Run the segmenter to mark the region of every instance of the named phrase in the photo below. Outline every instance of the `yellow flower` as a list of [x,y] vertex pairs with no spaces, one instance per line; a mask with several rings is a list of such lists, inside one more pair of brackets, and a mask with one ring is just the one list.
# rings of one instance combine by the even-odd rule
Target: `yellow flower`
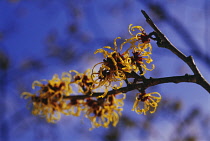
[[[144,29],[140,26],[132,26],[132,24],[130,24],[128,30],[130,34],[132,37],[128,39],[124,39],[126,40],[121,44],[120,48],[122,51],[123,46],[127,43],[131,44],[130,45],[130,46],[127,50],[126,52],[132,49],[135,53],[136,51],[145,52],[143,51],[151,52],[152,48],[151,44],[150,43],[150,39],[148,35],[146,33]],[[135,34],[132,33],[136,31],[137,29],[137,33]]]
[[141,75],[143,75],[147,72],[145,71],[152,71],[154,68],[154,64],[153,64],[151,69],[147,68],[146,62],[148,64],[152,62],[153,61],[148,53],[149,52],[143,52],[145,53],[139,52],[132,52],[133,54],[134,55],[130,57],[131,59],[131,64],[134,71],[136,72],[140,71]]
[[[136,96],[136,101],[135,101],[133,106],[132,111],[134,111],[139,114],[145,113],[143,114],[146,115],[146,112],[149,111],[151,112],[149,113],[153,113],[155,112],[159,102],[160,102],[161,98],[161,95],[157,92],[154,92],[150,93],[138,93]],[[143,105],[140,105],[141,104]]]
[[67,101],[70,101],[67,105],[67,102],[65,104],[61,112],[66,115],[80,116],[81,113],[84,109],[84,100],[74,99],[72,99]]
[[57,97],[49,98],[43,97],[39,97],[34,94],[31,94],[27,92],[23,92],[25,93],[22,93],[22,96],[27,99],[27,98],[31,98],[30,103],[32,103],[32,114],[34,115],[38,115],[45,118],[49,122],[54,123],[55,121],[60,119],[60,113],[62,110],[62,106],[64,101],[58,101],[54,99],[60,99]]
[[[30,103],[32,103],[32,114],[37,115],[41,115],[39,116],[45,117],[48,122],[55,122],[55,121],[60,119],[60,113],[62,113],[65,109],[66,111],[66,102],[63,98],[64,96],[68,96],[72,93],[72,89],[70,85],[71,77],[71,75],[70,74],[65,72],[66,73],[62,73],[62,77],[60,78],[55,74],[51,80],[36,81],[33,82],[32,87],[34,89],[36,85],[37,87],[38,85],[39,89],[35,94],[27,93],[29,92],[24,92],[23,91],[22,96],[26,99],[30,98]],[[44,82],[46,81],[46,84],[42,83],[43,82]]]
[[71,83],[77,84],[79,87],[78,92],[80,92],[84,94],[87,94],[88,92],[92,93],[91,92],[94,87],[94,85],[91,75],[91,71],[92,70],[88,69],[83,73],[80,73],[75,70],[71,70],[70,73],[72,72],[76,73],[73,78],[73,82]]
[[[130,24],[128,29],[131,36],[132,36],[134,37],[130,39],[133,39],[130,41],[138,41],[138,43],[136,47],[134,48],[137,48],[138,50],[142,50],[140,51],[147,49],[148,47],[150,52],[152,48],[152,47],[150,43],[150,39],[148,35],[146,33],[144,29],[140,26],[132,26],[132,24]],[[140,31],[135,34],[132,33],[133,30],[133,32],[135,31],[137,30]]]
[[[57,74],[53,75],[52,79],[47,81],[47,80],[38,81],[34,81],[32,85],[32,89],[35,89],[36,86],[40,87],[40,89],[37,93],[37,95],[41,96],[42,97],[46,96],[47,97],[61,93],[61,95],[69,96],[72,92],[72,86],[71,88],[70,83],[72,78],[70,73],[65,72],[63,73],[62,74],[61,78],[59,78]],[[46,83],[48,84],[43,84]],[[45,83],[42,83],[43,82]]]
[[[132,24],[130,24],[129,27],[129,32],[132,37],[128,39],[124,39],[126,40],[121,44],[120,49],[121,47],[121,51],[127,43],[130,44],[130,45],[126,51],[125,52],[126,54],[130,54],[129,51],[132,50],[132,52],[133,56],[130,56],[131,64],[130,70],[132,70],[136,72],[140,71],[141,75],[143,75],[147,72],[145,71],[151,71],[154,69],[154,65],[153,64],[151,69],[148,68],[146,64],[148,64],[152,62],[153,61],[150,56],[152,53],[152,47],[150,43],[150,39],[148,35],[145,33],[144,29],[140,26],[132,26]],[[132,33],[135,31],[137,31],[135,30],[139,31],[135,34]]]
[[[92,77],[94,81],[94,83],[99,84],[95,87],[97,88],[103,86],[109,87],[111,84],[111,82],[115,82],[125,80],[126,78],[125,72],[131,72],[130,60],[129,58],[128,60],[128,55],[125,54],[127,53],[121,54],[116,50],[118,49],[116,41],[118,39],[120,39],[120,37],[117,37],[114,41],[114,48],[113,48],[109,46],[102,47],[105,48],[109,49],[113,52],[109,52],[104,49],[98,49],[95,51],[95,55],[97,53],[103,53],[105,59],[103,59],[103,62],[98,63],[93,67],[92,72]],[[94,72],[94,68],[95,69],[97,65],[101,65],[98,71],[96,72]]]
[[119,116],[121,116],[121,112],[123,109],[121,108],[124,104],[123,100],[125,99],[125,95],[123,95],[123,97],[119,99],[116,98],[115,95],[109,95],[105,98],[98,98],[97,100],[89,99],[87,100],[86,109],[86,117],[91,120],[92,128],[89,129],[92,130],[93,128],[97,128],[101,126],[107,128],[108,128],[109,124],[111,124],[111,122],[113,126],[116,126],[119,120]]

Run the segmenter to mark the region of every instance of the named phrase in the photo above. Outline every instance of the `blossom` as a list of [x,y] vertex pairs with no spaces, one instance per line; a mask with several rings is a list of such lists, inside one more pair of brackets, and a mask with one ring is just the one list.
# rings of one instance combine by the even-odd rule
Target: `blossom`
[[73,82],[70,82],[76,84],[80,87],[79,88],[78,92],[80,92],[84,94],[87,94],[88,92],[91,93],[91,92],[94,87],[94,83],[91,76],[91,71],[92,70],[88,69],[83,73],[80,73],[75,70],[71,70],[70,73],[74,72],[75,73],[76,73],[73,78]]
[[101,126],[107,128],[111,122],[113,126],[116,126],[119,120],[119,116],[121,116],[121,112],[123,109],[121,108],[124,104],[123,100],[125,99],[125,95],[123,95],[123,97],[119,99],[117,99],[115,95],[109,95],[105,97],[107,98],[99,98],[95,100],[93,99],[89,99],[87,100],[86,109],[86,117],[91,120],[92,128],[89,129],[92,130],[93,128],[97,128]]
[[66,100],[63,99],[64,96],[68,96],[72,93],[72,89],[70,85],[71,77],[72,76],[68,73],[66,72],[65,71],[60,79],[57,74],[54,75],[51,80],[35,81],[33,82],[32,87],[34,90],[37,85],[39,88],[39,90],[34,94],[28,92],[24,92],[23,91],[22,96],[26,99],[30,98],[30,102],[28,103],[32,103],[32,114],[37,115],[41,115],[39,116],[45,117],[48,122],[55,122],[55,121],[60,119],[60,113],[64,112],[66,109]]
[[[95,84],[97,84],[96,88],[103,86],[107,87],[111,86],[111,82],[116,82],[121,81],[126,79],[125,71],[126,72],[131,72],[130,59],[128,59],[128,55],[125,53],[122,54],[118,52],[118,49],[116,41],[116,40],[121,38],[117,37],[114,41],[114,47],[107,46],[103,47],[111,50],[111,52],[109,52],[104,49],[98,49],[95,51],[95,55],[97,53],[103,53],[103,55],[105,59],[103,59],[103,62],[98,63],[93,67],[92,72],[92,77],[94,81]],[[100,65],[100,67],[98,71],[94,72],[95,68],[99,65]]]
[[147,72],[145,71],[152,71],[154,68],[154,64],[153,64],[151,69],[148,68],[147,65],[148,64],[152,62],[153,61],[150,56],[150,53],[148,52],[132,52],[133,56],[129,57],[131,58],[131,64],[134,71],[136,72],[140,71],[140,74],[143,75]]
[[67,101],[71,101],[67,103],[66,101],[65,105],[66,106],[64,106],[62,111],[60,112],[66,115],[79,116],[80,116],[81,113],[84,109],[84,105],[85,103],[83,99],[75,99],[73,98],[69,100],[65,100]]
[[[123,49],[125,45],[126,44],[130,44],[130,45],[126,51],[125,52],[125,53],[130,54],[129,51],[132,51],[133,56],[130,56],[131,62],[131,66],[132,70],[136,72],[140,71],[140,74],[143,75],[147,72],[145,71],[152,71],[154,68],[154,64],[150,70],[147,66],[147,64],[149,64],[153,61],[150,56],[152,53],[152,47],[150,43],[150,39],[149,37],[141,26],[132,26],[132,24],[130,24],[128,29],[130,34],[132,37],[128,39],[124,39],[126,40],[121,44],[120,48]],[[135,35],[133,32],[137,30],[138,31]]]
[[[151,112],[149,113],[153,113],[155,112],[159,102],[160,102],[161,98],[161,95],[157,92],[154,92],[150,93],[137,93],[136,97],[136,101],[135,101],[133,106],[132,111],[134,111],[139,114],[145,113],[143,114],[146,115],[146,112],[149,111]],[[143,105],[140,105],[141,104]]]
[[[152,47],[150,43],[150,39],[148,35],[146,33],[144,29],[140,26],[132,26],[132,24],[130,24],[128,29],[130,34],[133,37],[127,40],[127,41],[131,43],[136,42],[134,41],[138,41],[136,46],[134,45],[131,47],[138,48],[140,50],[144,50],[148,48],[149,48],[149,51],[151,51]],[[140,31],[135,34],[132,33],[135,31],[137,30]]]
[[[124,52],[129,52],[127,51],[132,50],[134,52],[140,51],[141,52],[150,52],[151,54],[152,48],[152,47],[150,43],[150,38],[146,33],[144,29],[140,26],[132,26],[132,24],[130,24],[128,30],[130,34],[133,37],[126,39],[125,40],[120,46],[121,51],[123,49],[125,44],[129,43],[130,45],[130,47]],[[132,33],[134,32],[138,32],[136,34]]]

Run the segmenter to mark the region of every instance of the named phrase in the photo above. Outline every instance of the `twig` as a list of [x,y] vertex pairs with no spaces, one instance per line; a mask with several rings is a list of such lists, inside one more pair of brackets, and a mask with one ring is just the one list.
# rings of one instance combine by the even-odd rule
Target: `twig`
[[191,50],[189,51],[194,54],[193,55],[197,57],[197,59],[198,59],[206,64],[206,66],[210,66],[210,56],[207,54],[201,51],[201,49],[199,47],[198,43],[194,40],[192,36],[189,32],[183,25],[182,23],[173,16],[170,13],[164,6],[158,3],[155,4],[155,5],[150,1],[146,1],[142,2],[141,0],[138,1],[139,2],[141,1],[141,4],[144,4],[149,7],[156,7],[151,10],[155,13],[158,13],[157,16],[162,16],[158,18],[161,18],[165,22],[169,24],[169,26],[170,26],[175,29],[174,31],[178,33],[180,38],[186,43]]
[[[185,74],[187,75],[179,76],[168,77],[160,78],[152,78],[146,79],[145,78],[144,83],[135,84],[131,84],[125,87],[120,88],[118,89],[112,90],[107,93],[107,97],[108,95],[117,94],[125,93],[129,91],[130,91],[144,87],[145,89],[149,87],[161,84],[168,83],[174,83],[189,82],[196,83],[196,79],[197,79],[195,75],[191,75]],[[103,92],[96,92],[98,93],[93,93],[90,95],[89,93],[85,95],[79,95],[63,96],[64,99],[83,99],[92,97],[96,97],[100,96],[104,94]],[[36,100],[40,100],[40,98],[41,97],[37,96],[33,99]]]
[[167,38],[159,29],[154,23],[148,15],[144,10],[141,10],[142,13],[146,19],[147,23],[152,27],[157,34],[159,39],[161,40],[157,41],[157,45],[160,47],[163,47],[169,49],[171,51],[186,63],[190,68],[193,72],[196,78],[195,84],[196,83],[200,85],[210,93],[210,85],[205,79],[202,75],[199,70],[195,64],[193,59],[192,56],[188,56],[188,57],[185,55],[172,44]]
[[[146,88],[157,85],[165,83],[175,83],[188,82],[192,82],[196,83],[196,79],[195,75],[185,75],[183,76],[176,76],[170,77],[158,78],[154,78],[146,79],[144,83],[137,84],[133,84],[126,86],[128,87],[123,87],[119,89],[115,90],[112,90],[107,93],[107,95],[117,94],[124,93],[143,87]],[[97,97],[103,95],[103,92],[98,92],[100,93],[94,93],[90,96],[91,95],[80,95],[66,96],[63,98],[68,99],[84,99],[90,97]]]
[[[181,76],[166,77],[162,78],[152,78],[146,79],[145,78],[144,83],[135,84],[131,84],[126,87],[123,87],[119,89],[109,91],[107,94],[108,95],[117,94],[126,93],[126,92],[134,90],[142,87],[146,88],[157,85],[165,83],[174,83],[189,82],[196,83],[196,76],[194,75],[186,75],[188,74]],[[64,99],[83,99],[91,97],[96,97],[100,96],[104,94],[103,92],[99,92],[97,93],[93,93],[92,95],[86,94],[88,95],[76,95],[68,96],[64,96]]]

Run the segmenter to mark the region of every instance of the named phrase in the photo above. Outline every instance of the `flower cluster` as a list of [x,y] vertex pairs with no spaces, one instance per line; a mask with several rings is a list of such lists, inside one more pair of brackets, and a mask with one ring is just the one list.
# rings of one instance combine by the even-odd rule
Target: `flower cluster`
[[85,110],[86,112],[86,117],[89,118],[92,124],[92,128],[91,129],[102,126],[106,128],[107,128],[110,123],[112,123],[113,126],[116,126],[119,120],[119,116],[121,115],[121,111],[124,110],[121,108],[124,104],[123,100],[125,99],[125,94],[123,94],[123,97],[119,99],[116,98],[116,95],[109,95],[105,98],[99,98],[96,100],[89,98],[91,99],[87,99],[86,104]]
[[[34,81],[32,88],[38,87],[38,91],[34,93],[25,92],[21,94],[25,99],[30,99],[30,103],[32,108],[32,114],[46,118],[47,121],[53,123],[60,119],[60,114],[78,116],[82,113],[91,121],[92,127],[91,129],[102,126],[107,128],[111,124],[116,127],[122,111],[122,107],[124,104],[125,94],[118,90],[122,87],[124,81],[128,84],[127,78],[132,77],[131,73],[134,73],[140,77],[144,75],[146,72],[155,69],[153,64],[150,69],[148,65],[153,61],[150,56],[152,53],[152,47],[150,43],[150,38],[141,26],[134,26],[130,25],[128,29],[131,37],[122,41],[120,45],[116,43],[122,38],[118,37],[114,39],[114,47],[106,46],[95,51],[95,53],[102,53],[104,57],[103,61],[98,63],[91,69],[86,70],[84,73],[80,73],[74,70],[71,70],[62,74],[61,78],[55,74],[51,80]],[[152,93],[138,93],[132,110],[137,112],[139,114],[148,112],[154,113],[161,99],[160,93],[154,92]],[[109,90],[116,90],[116,93],[109,93]],[[140,109],[140,103],[144,103],[142,107]],[[144,90],[144,88],[138,88],[138,89]],[[115,84],[119,82],[119,86]]]
[[35,85],[36,86],[40,87],[38,91],[34,94],[27,92],[22,93],[22,96],[27,99],[27,98],[31,98],[31,102],[33,105],[32,110],[32,114],[36,115],[40,115],[47,118],[45,119],[49,122],[55,122],[55,121],[60,119],[60,113],[62,113],[66,114],[66,106],[67,108],[66,101],[62,98],[65,96],[69,96],[72,92],[72,88],[69,84],[71,80],[71,75],[68,73],[63,73],[61,79],[55,74],[51,80],[47,81],[48,80],[38,81],[34,81],[32,85],[32,88],[35,89]]
[[88,77],[85,73],[81,74],[75,71],[70,71],[77,74],[73,77],[73,81],[70,81],[72,77],[70,73],[66,73],[60,78],[55,74],[52,79],[48,81],[44,80],[48,83],[45,84],[39,81],[35,81],[32,86],[34,89],[36,85],[40,88],[37,93],[33,94],[26,92],[22,93],[22,96],[27,99],[31,97],[32,109],[32,114],[41,116],[45,118],[49,122],[55,123],[54,122],[60,119],[60,114],[70,115],[75,116],[80,116],[83,111],[84,115],[91,121],[92,125],[91,129],[102,126],[107,128],[111,122],[114,127],[118,123],[120,114],[121,116],[122,107],[124,104],[123,99],[124,101],[126,95],[122,94],[124,96],[120,98],[115,97],[121,95],[119,94],[108,95],[104,98],[100,98],[88,97],[84,99],[75,96],[71,96],[73,93],[72,84],[79,86],[78,92],[83,92],[81,93],[87,94],[87,90],[90,90],[93,86],[89,84],[93,82],[88,80],[92,77]]
[[[133,26],[132,28],[132,23],[129,27],[129,32],[132,37],[128,39],[124,39],[126,40],[119,46],[117,44],[117,39],[121,39],[122,38],[118,37],[114,39],[114,47],[106,46],[102,48],[104,49],[98,49],[94,52],[96,53],[103,53],[104,58],[102,62],[96,64],[93,68],[92,78],[97,85],[98,83],[98,87],[103,86],[109,87],[111,84],[111,82],[121,81],[126,79],[126,73],[129,73],[133,71],[136,72],[140,72],[141,75],[145,75],[146,71],[150,71],[154,69],[154,64],[150,70],[147,66],[147,64],[149,64],[153,61],[150,56],[152,53],[152,46],[151,46],[149,37],[141,26]],[[97,65],[101,65],[98,71],[95,72],[94,70]],[[140,31],[135,34],[131,32],[136,30]],[[106,51],[105,49],[108,49],[112,51],[110,52]],[[124,52],[121,50],[125,50]]]

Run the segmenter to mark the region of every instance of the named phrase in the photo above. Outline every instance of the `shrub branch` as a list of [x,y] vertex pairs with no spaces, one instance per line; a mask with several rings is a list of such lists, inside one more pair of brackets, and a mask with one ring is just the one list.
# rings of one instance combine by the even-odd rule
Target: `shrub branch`
[[[168,39],[159,29],[154,23],[148,15],[144,10],[141,10],[142,13],[146,19],[147,23],[154,29],[154,35],[156,35],[157,44],[160,48],[161,47],[168,49],[173,52],[173,53],[187,64],[190,68],[194,74],[196,80],[191,82],[196,83],[203,87],[204,89],[210,93],[210,85],[205,79],[200,72],[196,65],[192,56],[188,56],[188,57],[185,55],[172,44]],[[190,81],[185,81],[188,82]]]

